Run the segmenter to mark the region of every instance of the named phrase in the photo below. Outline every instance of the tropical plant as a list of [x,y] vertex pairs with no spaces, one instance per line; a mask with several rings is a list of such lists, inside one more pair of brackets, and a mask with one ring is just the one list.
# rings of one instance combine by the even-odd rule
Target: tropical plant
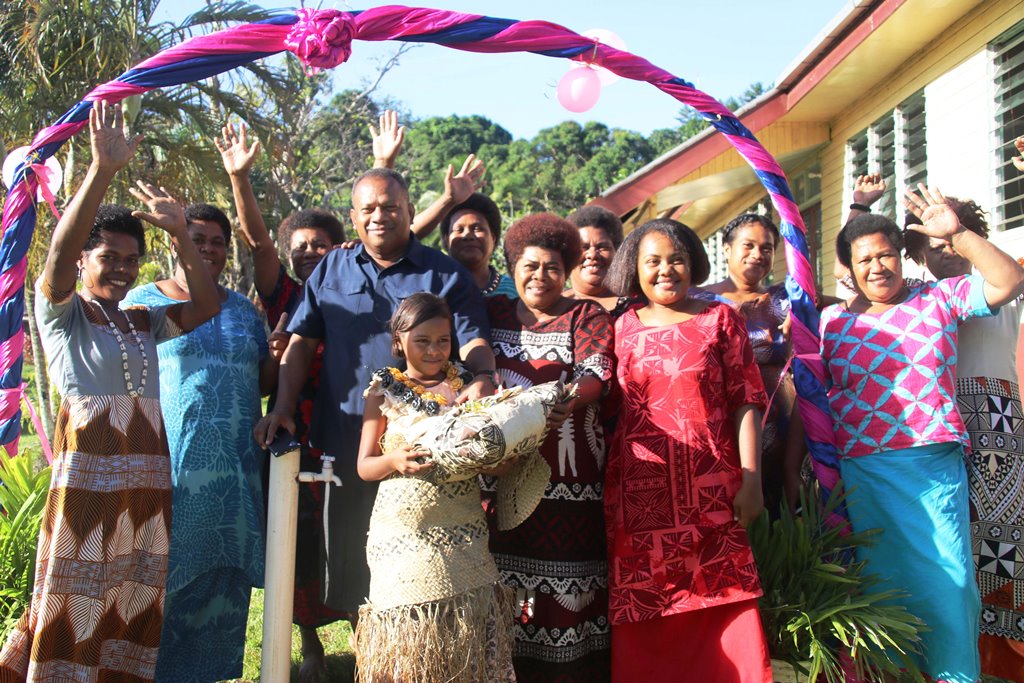
[[826,504],[803,497],[801,515],[792,514],[784,503],[776,520],[770,520],[766,510],[748,530],[764,594],[760,600],[760,612],[772,658],[787,662],[810,681],[817,681],[821,675],[829,683],[845,681],[844,666],[855,668],[859,680],[882,680],[885,675],[923,681],[909,655],[919,650],[919,632],[927,627],[917,618],[892,601],[901,594],[877,589],[879,578],[866,572],[865,562],[854,559],[856,549],[872,542],[877,530],[855,533],[825,521],[843,502],[843,494],[835,494]]
[[0,456],[0,643],[4,640],[17,619],[30,603],[34,580],[36,552],[41,520],[46,501],[50,478],[50,468],[46,467],[35,473],[33,463],[39,459],[38,452],[26,449],[14,457]]

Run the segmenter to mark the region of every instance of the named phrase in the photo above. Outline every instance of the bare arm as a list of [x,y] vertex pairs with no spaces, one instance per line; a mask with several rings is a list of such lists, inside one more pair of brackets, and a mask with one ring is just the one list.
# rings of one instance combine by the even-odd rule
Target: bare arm
[[744,404],[736,411],[734,419],[736,427],[742,477],[741,487],[734,499],[734,519],[745,528],[759,516],[764,507],[760,468],[761,452],[761,413],[754,404]]
[[134,211],[132,215],[165,231],[170,235],[172,246],[177,254],[179,263],[185,275],[190,299],[182,303],[180,322],[183,330],[191,331],[221,312],[220,292],[205,266],[188,232],[183,207],[163,188],[137,180],[137,188],[130,188],[131,195],[146,204],[148,211]]
[[[870,207],[884,194],[886,187],[886,183],[880,174],[871,174],[861,175],[856,178],[854,188],[852,200],[854,204],[859,204],[863,206]],[[851,207],[848,214],[844,225],[857,216],[862,215],[867,212]]]
[[357,472],[364,481],[379,481],[396,472],[403,474],[415,474],[432,466],[431,462],[417,462],[418,459],[430,457],[429,451],[412,447],[401,447],[385,453],[381,452],[380,440],[386,430],[387,420],[382,413],[383,397],[379,395],[371,395],[366,398],[357,465]]
[[222,130],[222,139],[215,139],[215,143],[221,154],[223,163],[230,179],[236,209],[239,219],[241,236],[253,254],[254,280],[257,292],[264,297],[271,295],[275,289],[281,268],[281,261],[259,208],[257,199],[250,180],[250,170],[260,148],[260,140],[255,140],[250,147],[247,140],[247,126],[243,123],[238,133],[233,124],[227,123]]
[[411,229],[418,239],[422,239],[431,233],[449,212],[452,208],[465,201],[479,186],[485,171],[484,164],[471,153],[467,158],[458,174],[454,174],[454,168],[450,164],[446,172],[444,193],[428,208],[415,216]]
[[495,357],[487,341],[481,338],[476,338],[460,347],[460,355],[466,366],[474,375],[473,380],[465,386],[459,398],[459,403],[469,400],[474,400],[494,393],[497,388],[491,378],[495,370]]
[[997,308],[1017,298],[1024,290],[1024,269],[1011,257],[986,239],[962,226],[952,208],[945,203],[945,199],[938,188],[927,189],[923,184],[919,184],[920,196],[907,189],[904,206],[924,221],[922,225],[907,226],[928,236],[949,241],[956,252],[968,260],[983,278],[985,298],[990,307]]
[[304,337],[293,334],[281,360],[278,378],[278,391],[275,403],[270,412],[259,421],[254,429],[255,441],[265,449],[277,434],[279,428],[283,428],[294,434],[296,429],[294,415],[299,395],[308,376],[311,363],[320,339]]
[[97,101],[89,113],[89,125],[92,160],[84,180],[56,226],[43,270],[43,279],[52,292],[69,293],[74,291],[76,283],[77,262],[86,243],[94,222],[98,208],[115,174],[128,163],[141,141],[141,135],[126,140],[123,130],[123,116],[119,104],[110,105],[105,101]]
[[1015,139],[1014,143],[1013,143],[1016,149],[1021,155],[1012,158],[1012,161],[1017,170],[1024,172],[1024,136]]

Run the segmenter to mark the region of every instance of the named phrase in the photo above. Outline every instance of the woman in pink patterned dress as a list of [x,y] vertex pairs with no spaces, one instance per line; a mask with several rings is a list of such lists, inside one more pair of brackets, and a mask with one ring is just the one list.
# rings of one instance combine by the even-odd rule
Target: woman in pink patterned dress
[[857,216],[845,226],[836,245],[839,259],[853,274],[856,296],[823,310],[820,323],[822,356],[829,381],[828,402],[834,424],[843,485],[849,493],[848,510],[853,530],[880,529],[873,545],[857,549],[857,557],[882,580],[870,590],[896,590],[904,594],[895,601],[929,626],[921,635],[922,652],[914,657],[919,668],[934,680],[974,683],[980,676],[977,642],[980,601],[971,558],[967,478],[962,456],[969,439],[956,403],[957,327],[968,319],[987,316],[1019,295],[1024,287],[1024,269],[981,236],[964,228],[937,189],[919,196],[908,193],[908,200],[925,224],[911,227],[928,236],[948,242],[978,270],[978,274],[948,278],[938,282],[904,281],[901,264],[902,233],[891,220],[872,214]]
[[612,678],[616,681],[678,681],[683,671],[687,680],[723,683],[769,683],[772,678],[757,602],[761,589],[745,528],[763,509],[760,470],[760,418],[767,399],[743,321],[728,305],[691,298],[687,290],[707,278],[710,267],[703,246],[691,229],[675,221],[660,218],[643,225],[627,237],[613,263],[609,279],[613,292],[643,299],[617,319],[615,326],[615,350],[622,407],[608,462],[605,503],[609,543],[609,615],[612,626]]

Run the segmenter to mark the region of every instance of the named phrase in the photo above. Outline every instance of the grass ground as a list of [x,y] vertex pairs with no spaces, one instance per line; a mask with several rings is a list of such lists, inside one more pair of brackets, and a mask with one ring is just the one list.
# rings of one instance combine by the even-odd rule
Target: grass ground
[[[354,656],[349,645],[350,628],[347,622],[337,622],[319,629],[320,637],[324,645],[328,670],[327,680],[333,683],[350,683],[354,681]],[[251,600],[244,659],[243,678],[238,682],[255,683],[260,680],[260,668],[262,648],[263,590],[254,588]],[[290,681],[298,681],[298,673],[302,660],[298,627],[293,626],[291,655],[292,661]]]

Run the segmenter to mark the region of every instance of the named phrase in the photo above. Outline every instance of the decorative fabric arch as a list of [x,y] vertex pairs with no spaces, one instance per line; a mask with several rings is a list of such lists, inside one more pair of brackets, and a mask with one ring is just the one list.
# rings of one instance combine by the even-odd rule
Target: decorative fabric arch
[[334,68],[350,58],[353,40],[433,43],[460,50],[483,53],[527,52],[601,66],[625,78],[647,82],[697,111],[736,148],[752,168],[768,192],[779,215],[788,271],[786,287],[793,309],[794,370],[801,411],[817,477],[828,493],[838,480],[838,462],[824,386],[825,374],[818,347],[818,317],[804,226],[781,167],[753,135],[725,106],[684,80],[627,51],[615,49],[550,22],[504,19],[434,9],[387,6],[360,11],[303,9],[191,39],[143,61],[114,80],[97,87],[33,140],[28,160],[19,167],[3,210],[0,239],[0,441],[10,454],[16,452],[21,418],[24,294],[26,255],[36,222],[34,196],[44,171],[38,170],[44,160],[52,156],[64,142],[86,126],[93,102],[103,99],[114,102],[158,88],[204,79],[241,65],[288,50],[311,68]]

